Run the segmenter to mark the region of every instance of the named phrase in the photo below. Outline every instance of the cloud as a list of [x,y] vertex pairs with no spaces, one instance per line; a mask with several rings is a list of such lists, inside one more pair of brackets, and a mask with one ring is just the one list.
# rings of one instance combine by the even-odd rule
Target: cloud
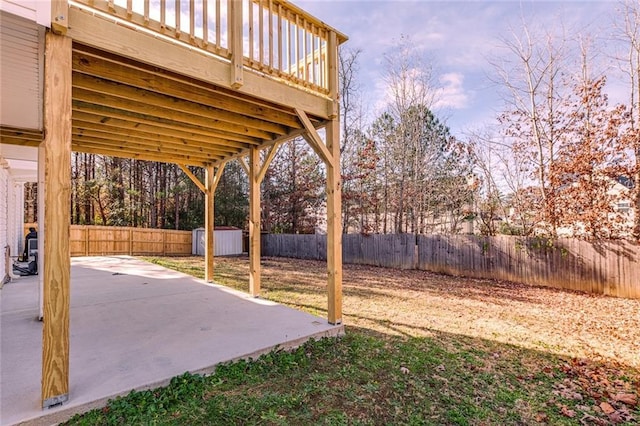
[[469,97],[464,89],[464,74],[456,72],[452,72],[441,75],[439,81],[442,86],[437,89],[437,99],[434,105],[434,109],[444,109],[448,108],[453,109],[463,109],[468,107],[469,103]]

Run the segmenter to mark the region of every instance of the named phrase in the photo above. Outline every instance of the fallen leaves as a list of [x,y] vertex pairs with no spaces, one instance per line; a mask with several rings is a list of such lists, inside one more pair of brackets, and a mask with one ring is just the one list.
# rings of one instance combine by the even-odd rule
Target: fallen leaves
[[615,412],[616,411],[609,403],[605,402],[601,402],[599,406],[602,411],[606,414],[608,415]]
[[554,385],[554,394],[564,400],[580,402],[589,398],[597,401],[597,405],[590,407],[586,405],[577,405],[572,408],[565,404],[556,404],[561,414],[566,417],[573,418],[580,412],[580,420],[582,424],[611,425],[638,420],[628,407],[634,408],[638,403],[638,396],[633,383],[619,379],[623,373],[613,365],[605,366],[583,359],[573,359],[560,366],[560,371],[567,377]]
[[566,405],[562,405],[560,406],[561,410],[561,414],[565,416],[570,418],[574,418],[576,414],[575,410],[569,409]]
[[627,393],[620,393],[615,395],[613,398],[616,401],[621,402],[628,405],[632,407],[635,407],[638,403],[638,398],[635,394]]

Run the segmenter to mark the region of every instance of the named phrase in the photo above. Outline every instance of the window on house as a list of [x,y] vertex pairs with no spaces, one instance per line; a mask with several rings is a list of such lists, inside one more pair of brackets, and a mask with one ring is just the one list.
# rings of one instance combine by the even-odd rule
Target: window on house
[[628,213],[630,211],[631,207],[631,202],[629,201],[621,201],[617,203],[617,208],[618,212],[624,213]]

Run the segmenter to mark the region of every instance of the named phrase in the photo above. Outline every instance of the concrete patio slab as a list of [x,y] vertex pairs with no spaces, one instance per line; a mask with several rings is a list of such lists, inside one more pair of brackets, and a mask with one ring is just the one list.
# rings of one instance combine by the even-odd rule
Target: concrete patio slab
[[0,322],[0,424],[53,424],[67,419],[73,414],[103,405],[111,398],[131,391],[166,385],[171,378],[187,371],[201,373],[211,372],[220,363],[241,358],[254,358],[277,347],[288,348],[297,346],[311,338],[341,335],[344,331],[343,326],[332,326],[324,319],[245,294],[126,256],[73,258],[71,277],[70,355],[70,401],[62,406],[41,410],[40,403],[42,325],[38,320],[38,277],[23,277],[5,285],[0,292],[1,317]]

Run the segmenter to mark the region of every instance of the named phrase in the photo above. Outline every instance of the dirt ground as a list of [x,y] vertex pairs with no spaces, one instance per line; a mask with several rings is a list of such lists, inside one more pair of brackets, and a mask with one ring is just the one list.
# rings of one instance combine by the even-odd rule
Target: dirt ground
[[[516,345],[522,347],[574,357],[620,363],[631,367],[640,368],[640,300],[615,298],[500,281],[445,276],[422,271],[406,271],[357,265],[344,265],[343,298],[344,323],[348,326],[359,326],[390,334],[401,334],[411,336],[426,336],[435,331],[441,331]],[[313,311],[322,316],[326,316],[326,267],[324,262],[277,258],[265,258],[262,263],[263,272],[262,295],[293,306]],[[217,261],[222,280],[248,276],[248,260],[244,258],[224,258]]]

